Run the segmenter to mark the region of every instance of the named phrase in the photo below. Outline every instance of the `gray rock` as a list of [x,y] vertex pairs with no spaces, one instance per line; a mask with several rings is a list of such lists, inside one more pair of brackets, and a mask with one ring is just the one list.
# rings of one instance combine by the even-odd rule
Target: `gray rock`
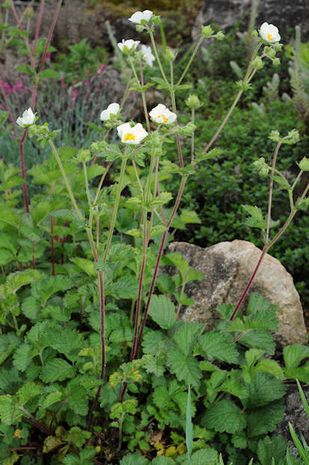
[[[169,247],[170,251],[180,252],[187,260],[190,265],[203,273],[205,277],[202,281],[189,284],[186,290],[188,295],[194,299],[195,303],[184,311],[183,318],[187,321],[201,321],[209,328],[213,327],[216,316],[215,308],[222,303],[236,304],[261,254],[261,250],[249,242],[238,240],[230,242],[222,242],[205,249],[197,246],[182,242],[172,243]],[[308,339],[303,315],[303,311],[298,293],[295,288],[292,277],[277,259],[267,254],[264,259],[251,288],[250,292],[258,292],[278,307],[279,331],[277,339],[282,343],[305,343]]]
[[[289,431],[288,423],[290,422],[293,426],[298,435],[302,434],[307,442],[309,441],[309,418],[306,414],[302,405],[298,390],[296,384],[288,385],[287,393],[285,398],[286,408],[285,415],[283,421],[278,425],[277,432],[281,434],[288,439],[291,444],[293,449],[293,445]],[[306,397],[309,399],[309,387],[302,386]]]
[[[292,2],[289,0],[267,0],[259,2],[258,14],[256,23],[257,27],[265,21],[275,24],[279,27],[284,43],[294,34],[295,25],[301,25],[302,37],[305,42],[309,37],[309,0],[295,0]],[[201,9],[196,19],[193,30],[193,36],[195,40],[199,35],[201,26],[206,24],[215,23],[225,30],[229,28],[239,21],[242,23],[241,27],[244,32],[247,27],[251,4],[251,0],[205,0]]]

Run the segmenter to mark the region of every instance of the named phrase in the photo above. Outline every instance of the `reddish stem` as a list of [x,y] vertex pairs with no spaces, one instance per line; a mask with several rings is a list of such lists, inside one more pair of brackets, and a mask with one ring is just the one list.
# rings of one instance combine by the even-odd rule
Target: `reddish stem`
[[237,304],[234,309],[229,321],[232,321],[235,317],[239,309],[246,297],[249,291],[258,271],[261,265],[262,261],[264,257],[267,252],[268,248],[264,248],[261,254],[252,274],[240,298]]
[[48,51],[52,38],[55,27],[60,13],[62,4],[62,0],[59,0],[57,4],[56,10],[49,30],[48,35],[43,54],[41,58],[40,65],[40,70],[42,70],[45,64],[46,59]]
[[20,157],[21,173],[22,177],[24,180],[24,182],[22,186],[24,203],[24,208],[27,214],[29,211],[28,190],[26,180],[26,172],[24,154],[24,146],[28,131],[28,128],[25,128],[23,132],[22,138],[21,138],[19,147],[20,149]]
[[41,0],[39,13],[37,17],[35,29],[35,34],[33,48],[33,57],[35,57],[36,49],[40,31],[43,19],[45,7],[45,0]]

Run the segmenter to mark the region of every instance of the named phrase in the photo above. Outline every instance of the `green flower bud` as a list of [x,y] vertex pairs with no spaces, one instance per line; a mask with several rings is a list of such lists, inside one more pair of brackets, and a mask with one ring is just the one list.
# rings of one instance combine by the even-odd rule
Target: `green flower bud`
[[260,176],[265,177],[268,175],[270,168],[265,161],[265,157],[261,157],[253,163],[253,166]]
[[269,139],[273,141],[274,142],[278,143],[282,141],[282,139],[278,130],[274,130],[270,132]]
[[197,109],[201,107],[201,103],[198,97],[199,96],[194,95],[190,95],[187,99],[185,103],[191,109]]
[[298,163],[298,164],[300,168],[303,171],[307,171],[305,172],[309,171],[309,158],[305,157]]
[[225,33],[224,35],[223,31],[219,31],[215,36],[216,39],[220,41],[224,39],[225,37]]
[[77,161],[82,163],[86,163],[91,160],[91,154],[90,150],[86,149],[82,149],[77,153],[76,157]]
[[171,62],[173,62],[175,60],[176,56],[176,51],[175,53],[172,49],[168,48],[165,51],[165,55],[166,61]]
[[282,142],[285,144],[289,145],[293,145],[299,142],[300,138],[299,132],[295,129],[289,131],[286,137],[283,138]]
[[212,36],[214,32],[211,26],[209,25],[205,26],[202,26],[201,33],[202,37],[206,39],[208,39],[208,38],[212,37]]
[[280,59],[279,58],[275,58],[274,60],[273,58],[273,65],[275,66],[279,66],[280,64]]
[[253,67],[258,70],[263,68],[264,65],[262,60],[260,56],[258,56],[253,60],[252,65]]

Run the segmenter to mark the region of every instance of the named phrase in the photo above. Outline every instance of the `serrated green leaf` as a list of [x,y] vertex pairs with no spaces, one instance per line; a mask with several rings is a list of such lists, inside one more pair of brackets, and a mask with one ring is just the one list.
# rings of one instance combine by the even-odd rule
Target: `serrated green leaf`
[[200,450],[193,453],[191,460],[192,465],[217,465],[218,463],[218,452],[215,450],[210,448],[207,448]]
[[136,454],[129,454],[127,455],[121,459],[120,464],[121,465],[145,465],[149,464],[148,460],[146,458]]
[[269,354],[274,356],[275,350],[275,343],[272,336],[266,331],[250,330],[239,337],[239,342],[245,346],[259,349],[263,350]]
[[261,464],[262,465],[268,465],[272,463],[274,459],[276,464],[280,464],[284,462],[286,451],[287,444],[285,440],[282,436],[273,436],[271,437],[267,436],[258,442],[257,452],[258,458]]
[[286,368],[290,369],[291,368],[295,368],[299,367],[299,366],[303,360],[309,357],[309,347],[301,344],[294,344],[284,347],[283,352],[283,356]]
[[285,408],[284,402],[280,400],[281,401],[274,402],[267,405],[262,408],[256,409],[251,410],[247,415],[248,429],[248,434],[250,438],[251,438],[272,432],[275,430],[279,422],[283,420]]
[[149,310],[149,314],[154,321],[163,329],[167,330],[173,327],[177,319],[175,306],[172,301],[163,295],[154,295],[152,298]]
[[75,370],[74,367],[64,360],[59,358],[55,358],[48,361],[42,368],[40,376],[40,379],[46,383],[51,383],[57,381],[62,381],[68,378],[72,378],[75,374]]
[[57,403],[63,399],[63,395],[62,392],[58,391],[54,391],[54,392],[49,393],[46,397],[41,403],[41,405],[40,405],[42,409],[46,409],[51,406]]
[[70,259],[74,264],[78,266],[78,268],[79,268],[89,276],[96,276],[96,272],[94,264],[94,262],[90,260],[80,257],[75,257]]
[[246,205],[242,205],[243,209],[250,215],[245,222],[245,224],[251,227],[256,228],[263,230],[266,228],[266,224],[262,211],[259,207],[255,206]]
[[0,419],[3,424],[8,425],[13,425],[18,423],[22,416],[22,413],[14,397],[10,395],[1,395],[0,398]]
[[25,405],[28,401],[40,395],[41,395],[42,390],[42,386],[32,381],[30,381],[23,384],[23,385],[17,392],[16,394],[19,401],[21,405]]
[[248,408],[253,408],[263,406],[277,400],[281,399],[285,394],[286,390],[283,382],[271,375],[266,373],[260,373],[256,373],[252,382],[248,386],[248,397],[243,401],[244,405]]
[[199,323],[193,322],[180,322],[173,336],[173,340],[176,344],[179,350],[185,355],[191,354],[193,349],[197,342],[197,339],[200,334],[203,326]]
[[32,360],[32,349],[30,345],[26,343],[24,343],[18,347],[13,357],[13,365],[20,371],[24,372],[30,364]]
[[199,340],[201,345],[202,350],[206,357],[210,359],[210,360],[215,359],[227,362],[228,363],[238,363],[239,355],[233,338],[231,335],[213,331],[214,332],[209,332],[201,336]]
[[188,385],[190,384],[196,387],[199,385],[200,379],[202,374],[197,361],[194,357],[190,355],[186,355],[182,352],[176,349],[171,349],[167,355],[167,361],[170,371],[175,374],[179,381],[184,381]]
[[227,399],[223,399],[209,407],[204,417],[204,423],[207,428],[212,429],[219,432],[225,432],[233,434],[241,431],[245,429],[246,425],[246,419],[245,415],[240,408],[236,406],[233,402]]

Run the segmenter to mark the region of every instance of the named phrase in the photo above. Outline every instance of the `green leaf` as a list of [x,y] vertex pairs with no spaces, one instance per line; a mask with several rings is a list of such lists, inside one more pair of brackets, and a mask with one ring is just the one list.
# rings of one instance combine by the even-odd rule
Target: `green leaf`
[[263,350],[269,354],[274,356],[275,350],[275,343],[272,336],[266,331],[251,330],[247,332],[240,336],[239,341],[242,344],[246,346]]
[[284,456],[285,458],[287,444],[285,440],[282,436],[273,436],[271,437],[267,436],[258,442],[257,453],[261,465],[270,465],[274,458],[276,464],[280,464],[284,462]]
[[273,178],[274,180],[279,186],[282,190],[290,190],[291,188],[291,187],[288,181],[284,178],[278,175],[274,175]]
[[154,321],[163,329],[167,330],[173,327],[177,319],[175,306],[172,301],[163,295],[154,295],[152,298],[149,311],[149,314]]
[[309,357],[309,347],[304,345],[298,344],[293,344],[288,346],[284,347],[283,352],[283,356],[286,368],[295,368],[299,367],[299,366],[303,360]]
[[64,360],[59,358],[55,358],[50,360],[43,366],[41,371],[40,378],[46,383],[51,383],[57,381],[62,381],[68,378],[72,378],[75,374],[75,370],[74,367]]
[[0,416],[1,422],[2,422],[6,425],[8,425],[17,424],[21,418],[22,417],[22,413],[19,409],[18,405],[15,398],[10,395],[1,395],[0,398]]
[[309,407],[308,402],[307,400],[304,392],[299,381],[297,380],[296,380],[299,392],[303,407],[305,411],[307,416],[309,417]]
[[42,394],[42,386],[32,381],[30,381],[23,384],[23,385],[17,392],[16,394],[18,398],[21,405],[25,405],[28,401]]
[[248,320],[250,324],[254,325],[253,327],[257,329],[268,330],[274,332],[278,330],[277,307],[273,304],[267,299],[260,294],[256,293],[250,294],[247,310],[247,313],[249,317]]
[[305,449],[305,447],[299,439],[291,423],[289,421],[289,430],[294,443],[297,449],[300,456],[303,460],[304,461],[304,465],[309,465],[309,457],[308,450]]
[[23,344],[19,346],[14,354],[13,359],[13,365],[20,371],[24,372],[30,364],[32,360],[32,349],[30,345],[26,343],[23,343]]
[[176,331],[173,336],[173,339],[181,352],[185,355],[191,354],[193,349],[197,342],[197,339],[202,330],[202,326],[200,323],[192,322],[180,322],[178,326]]
[[21,271],[10,274],[7,278],[5,285],[5,290],[8,295],[13,294],[14,294],[22,287],[30,284],[41,277],[41,273],[40,272],[36,270],[29,269],[27,270]]
[[285,408],[284,402],[280,400],[281,401],[274,402],[267,405],[262,408],[256,409],[251,410],[247,415],[248,427],[248,434],[250,438],[273,432],[276,428],[279,422],[281,422],[284,416]]
[[247,408],[253,408],[263,406],[269,403],[282,398],[285,395],[286,389],[283,382],[271,375],[266,373],[259,373],[259,372],[255,374],[253,381],[249,384],[248,389],[248,397],[243,402]]
[[51,406],[57,403],[63,399],[63,395],[62,392],[58,391],[53,391],[55,392],[50,392],[46,397],[41,403],[40,406],[42,409],[46,409]]
[[42,79],[58,79],[60,75],[60,73],[55,70],[51,69],[48,69],[44,70],[39,73],[39,77]]
[[151,464],[154,465],[173,465],[175,464],[174,460],[169,457],[159,456],[152,460]]
[[245,222],[246,225],[251,227],[256,228],[263,230],[266,228],[266,224],[262,211],[259,207],[255,206],[246,205],[242,205],[243,208],[249,215]]
[[0,335],[0,365],[14,352],[16,348],[19,344],[19,339],[15,334],[11,333],[6,333],[8,334],[4,334]]
[[89,276],[96,276],[96,273],[94,263],[93,261],[80,257],[75,257],[70,259],[74,264]]
[[203,351],[206,357],[211,360],[214,359],[220,360],[229,363],[237,363],[239,358],[239,357],[233,337],[231,335],[213,331],[214,332],[209,332],[201,336],[199,340]]
[[189,354],[187,356],[178,350],[172,349],[167,353],[167,360],[170,371],[174,373],[179,381],[184,381],[187,385],[191,384],[196,387],[199,385],[200,379],[202,374],[197,360]]
[[209,407],[204,417],[204,422],[206,427],[214,430],[220,432],[225,432],[233,434],[241,431],[245,429],[246,425],[246,418],[244,414],[239,407],[238,407],[231,401],[227,399],[223,399]]
[[210,448],[206,448],[195,452],[192,456],[191,461],[192,465],[217,465],[218,463],[218,452],[215,450]]
[[149,464],[149,462],[146,458],[141,456],[137,454],[129,454],[124,457],[123,457],[119,465],[145,465]]

